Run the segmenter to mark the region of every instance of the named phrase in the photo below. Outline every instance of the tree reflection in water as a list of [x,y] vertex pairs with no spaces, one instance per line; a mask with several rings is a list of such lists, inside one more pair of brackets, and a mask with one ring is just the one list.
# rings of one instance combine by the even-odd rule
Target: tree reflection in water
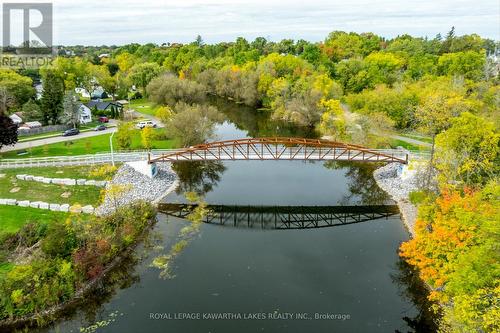
[[[400,258],[396,264],[397,273],[391,275],[392,280],[398,285],[401,296],[408,299],[414,304],[418,314],[412,318],[405,316],[402,318],[413,331],[404,331],[404,333],[419,333],[438,332],[438,321],[440,315],[435,313],[431,308],[434,303],[428,300],[429,291],[419,277],[417,270]],[[403,333],[403,331],[396,330],[395,333]]]
[[197,162],[199,161],[189,161],[185,162],[177,162],[173,163],[172,168],[176,173],[180,181],[179,185],[176,190],[176,194],[182,194],[188,192],[194,192],[201,196],[202,196],[211,191],[216,184],[220,181],[221,175],[225,172],[226,168],[221,162],[215,161]]
[[345,196],[342,201],[343,204],[352,203],[355,198],[359,198],[356,203],[367,205],[387,204],[390,200],[389,195],[379,187],[373,177],[373,172],[381,165],[377,164],[373,164],[357,162],[327,161],[323,165],[329,169],[343,169],[347,170],[345,175],[348,180],[349,195]]

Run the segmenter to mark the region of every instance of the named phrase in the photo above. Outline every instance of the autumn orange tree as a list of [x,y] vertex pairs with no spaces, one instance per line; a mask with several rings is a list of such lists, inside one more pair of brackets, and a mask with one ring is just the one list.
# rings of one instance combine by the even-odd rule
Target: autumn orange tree
[[498,318],[500,314],[500,253],[498,249],[500,238],[500,182],[493,180],[479,192],[468,189],[461,191],[445,192],[433,202],[421,206],[415,229],[415,238],[401,245],[400,253],[408,262],[418,268],[422,279],[433,289],[429,297],[443,305],[443,330],[451,332],[471,332],[476,331],[491,332],[500,330]]

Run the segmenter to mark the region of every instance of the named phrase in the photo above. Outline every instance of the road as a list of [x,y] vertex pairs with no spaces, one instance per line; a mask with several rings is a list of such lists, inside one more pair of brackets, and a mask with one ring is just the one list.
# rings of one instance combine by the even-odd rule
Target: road
[[81,132],[80,134],[73,136],[69,136],[65,137],[61,136],[53,137],[42,139],[24,142],[17,143],[12,146],[3,146],[0,152],[4,152],[16,150],[27,149],[34,147],[43,146],[43,145],[76,140],[91,137],[102,135],[108,135],[117,130],[117,127],[109,127],[108,129],[101,131],[95,131]]

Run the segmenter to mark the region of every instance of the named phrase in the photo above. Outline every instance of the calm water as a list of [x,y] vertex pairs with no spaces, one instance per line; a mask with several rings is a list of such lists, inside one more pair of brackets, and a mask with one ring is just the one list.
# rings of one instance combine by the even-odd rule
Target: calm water
[[[180,231],[189,221],[160,214],[151,240],[137,251],[138,258],[129,260],[112,278],[117,288],[100,290],[82,308],[43,332],[77,332],[99,321],[106,321],[96,332],[360,332],[425,332],[429,328],[422,328],[428,319],[420,309],[415,291],[414,276],[398,259],[397,250],[400,243],[409,238],[398,215],[361,223],[317,229],[293,230],[270,230],[203,224],[200,231],[189,238],[189,243],[171,263],[171,276],[166,279],[160,278],[160,270],[150,265],[156,256],[168,253],[171,247],[181,238]],[[183,191],[203,193],[208,204],[283,206],[330,206],[392,204],[371,178],[372,168],[366,165],[323,163],[305,163],[297,161],[242,161],[222,163],[181,163],[174,167],[182,179],[178,191],[165,198],[166,202],[185,202]],[[226,121],[216,127],[220,139],[261,135],[289,135],[293,129],[272,122],[251,110],[233,107],[225,109]],[[225,313],[229,318],[239,316],[243,319],[212,320],[204,319],[167,319],[187,313],[196,316]],[[315,319],[316,314],[337,314],[335,319]],[[296,130],[296,136],[313,136],[312,132]]]

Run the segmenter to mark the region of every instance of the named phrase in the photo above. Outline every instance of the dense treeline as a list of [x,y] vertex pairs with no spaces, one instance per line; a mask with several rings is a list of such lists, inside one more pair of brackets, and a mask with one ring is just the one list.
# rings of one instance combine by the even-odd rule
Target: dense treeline
[[[21,108],[48,122],[60,121],[53,112],[61,109],[61,92],[79,87],[91,92],[101,86],[115,98],[132,98],[141,95],[162,106],[157,115],[166,125],[167,132],[181,138],[184,146],[200,143],[214,133],[210,124],[216,120],[216,110],[203,104],[208,93],[253,107],[267,110],[275,119],[284,120],[313,129],[330,138],[375,146],[383,143],[385,134],[395,128],[400,131],[416,131],[432,139],[432,156],[428,169],[415,238],[402,246],[401,255],[419,270],[420,275],[433,289],[431,297],[442,305],[444,314],[440,327],[443,332],[498,331],[500,272],[497,247],[499,236],[499,158],[500,65],[498,61],[499,43],[476,35],[456,36],[453,28],[445,37],[439,35],[432,39],[402,35],[390,40],[371,33],[331,32],[324,41],[316,43],[288,40],[273,43],[261,37],[250,42],[241,37],[232,43],[205,44],[200,36],[191,44],[131,44],[119,47],[67,47],[51,68],[44,68],[38,73],[15,72],[11,70],[0,70],[0,107],[5,114]],[[29,83],[39,75],[48,88],[40,102],[33,102],[34,92]]]

